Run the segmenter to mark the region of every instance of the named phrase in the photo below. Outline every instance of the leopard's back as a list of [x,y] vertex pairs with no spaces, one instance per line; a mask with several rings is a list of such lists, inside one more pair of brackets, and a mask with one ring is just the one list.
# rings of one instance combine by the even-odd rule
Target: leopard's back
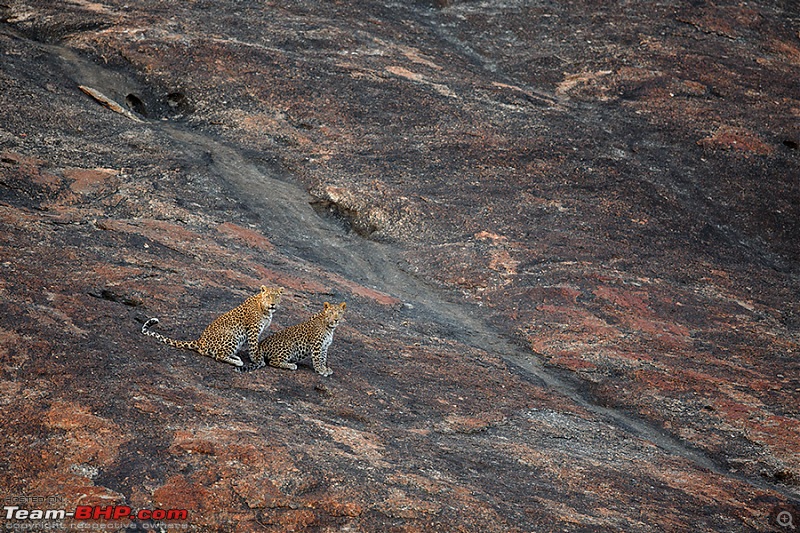
[[230,348],[233,341],[237,350],[244,344],[247,339],[248,332],[257,331],[259,336],[271,324],[272,312],[262,312],[252,298],[238,307],[227,312],[215,319],[203,332],[197,342],[204,349],[220,349],[224,347]]
[[281,330],[263,340],[260,344],[260,349],[269,361],[278,360],[283,360],[294,363],[312,355],[315,347],[321,345],[326,331],[325,324],[318,315],[309,320]]

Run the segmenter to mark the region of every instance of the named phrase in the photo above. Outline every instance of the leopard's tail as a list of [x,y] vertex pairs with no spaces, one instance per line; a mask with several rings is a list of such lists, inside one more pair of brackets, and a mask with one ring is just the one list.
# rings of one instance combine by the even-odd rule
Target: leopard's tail
[[199,346],[197,341],[179,341],[166,337],[159,333],[148,330],[151,326],[160,322],[157,318],[152,318],[147,320],[142,327],[142,333],[155,338],[163,343],[176,348],[197,351],[199,351]]

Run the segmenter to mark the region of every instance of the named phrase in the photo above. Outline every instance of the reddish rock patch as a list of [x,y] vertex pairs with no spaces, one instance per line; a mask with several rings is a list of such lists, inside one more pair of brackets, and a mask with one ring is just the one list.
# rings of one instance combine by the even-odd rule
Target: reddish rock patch
[[729,126],[721,126],[709,136],[699,140],[697,145],[707,148],[712,148],[725,149],[762,155],[769,155],[775,150],[767,144],[754,133],[742,128],[737,128]]

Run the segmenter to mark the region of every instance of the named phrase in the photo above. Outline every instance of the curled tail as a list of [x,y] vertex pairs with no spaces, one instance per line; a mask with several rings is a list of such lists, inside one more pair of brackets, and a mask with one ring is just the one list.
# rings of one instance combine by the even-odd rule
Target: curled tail
[[182,349],[186,349],[195,351],[199,351],[199,346],[197,341],[179,341],[166,337],[159,333],[148,330],[151,326],[160,322],[157,318],[152,318],[147,320],[142,327],[142,333],[155,338],[163,343],[176,348]]

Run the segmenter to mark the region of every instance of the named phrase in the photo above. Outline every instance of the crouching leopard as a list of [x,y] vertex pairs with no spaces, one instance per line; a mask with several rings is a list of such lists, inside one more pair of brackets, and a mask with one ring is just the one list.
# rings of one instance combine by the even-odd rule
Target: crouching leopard
[[151,318],[142,326],[142,333],[154,337],[164,343],[177,348],[192,350],[219,361],[240,367],[245,364],[236,354],[246,341],[248,345],[250,359],[257,357],[259,336],[270,325],[274,311],[281,298],[283,288],[268,288],[262,285],[259,293],[248,298],[245,302],[215,319],[203,332],[196,341],[180,341],[171,339],[148,329],[160,321],[156,318]]
[[298,369],[296,363],[310,356],[314,370],[325,377],[330,376],[333,372],[327,365],[327,351],[333,339],[334,332],[346,308],[346,302],[334,306],[325,301],[323,310],[305,322],[288,327],[273,334],[261,341],[258,352],[255,358],[251,358],[252,364],[235,369],[240,372],[248,372],[265,366],[265,360],[272,366],[292,370]]

